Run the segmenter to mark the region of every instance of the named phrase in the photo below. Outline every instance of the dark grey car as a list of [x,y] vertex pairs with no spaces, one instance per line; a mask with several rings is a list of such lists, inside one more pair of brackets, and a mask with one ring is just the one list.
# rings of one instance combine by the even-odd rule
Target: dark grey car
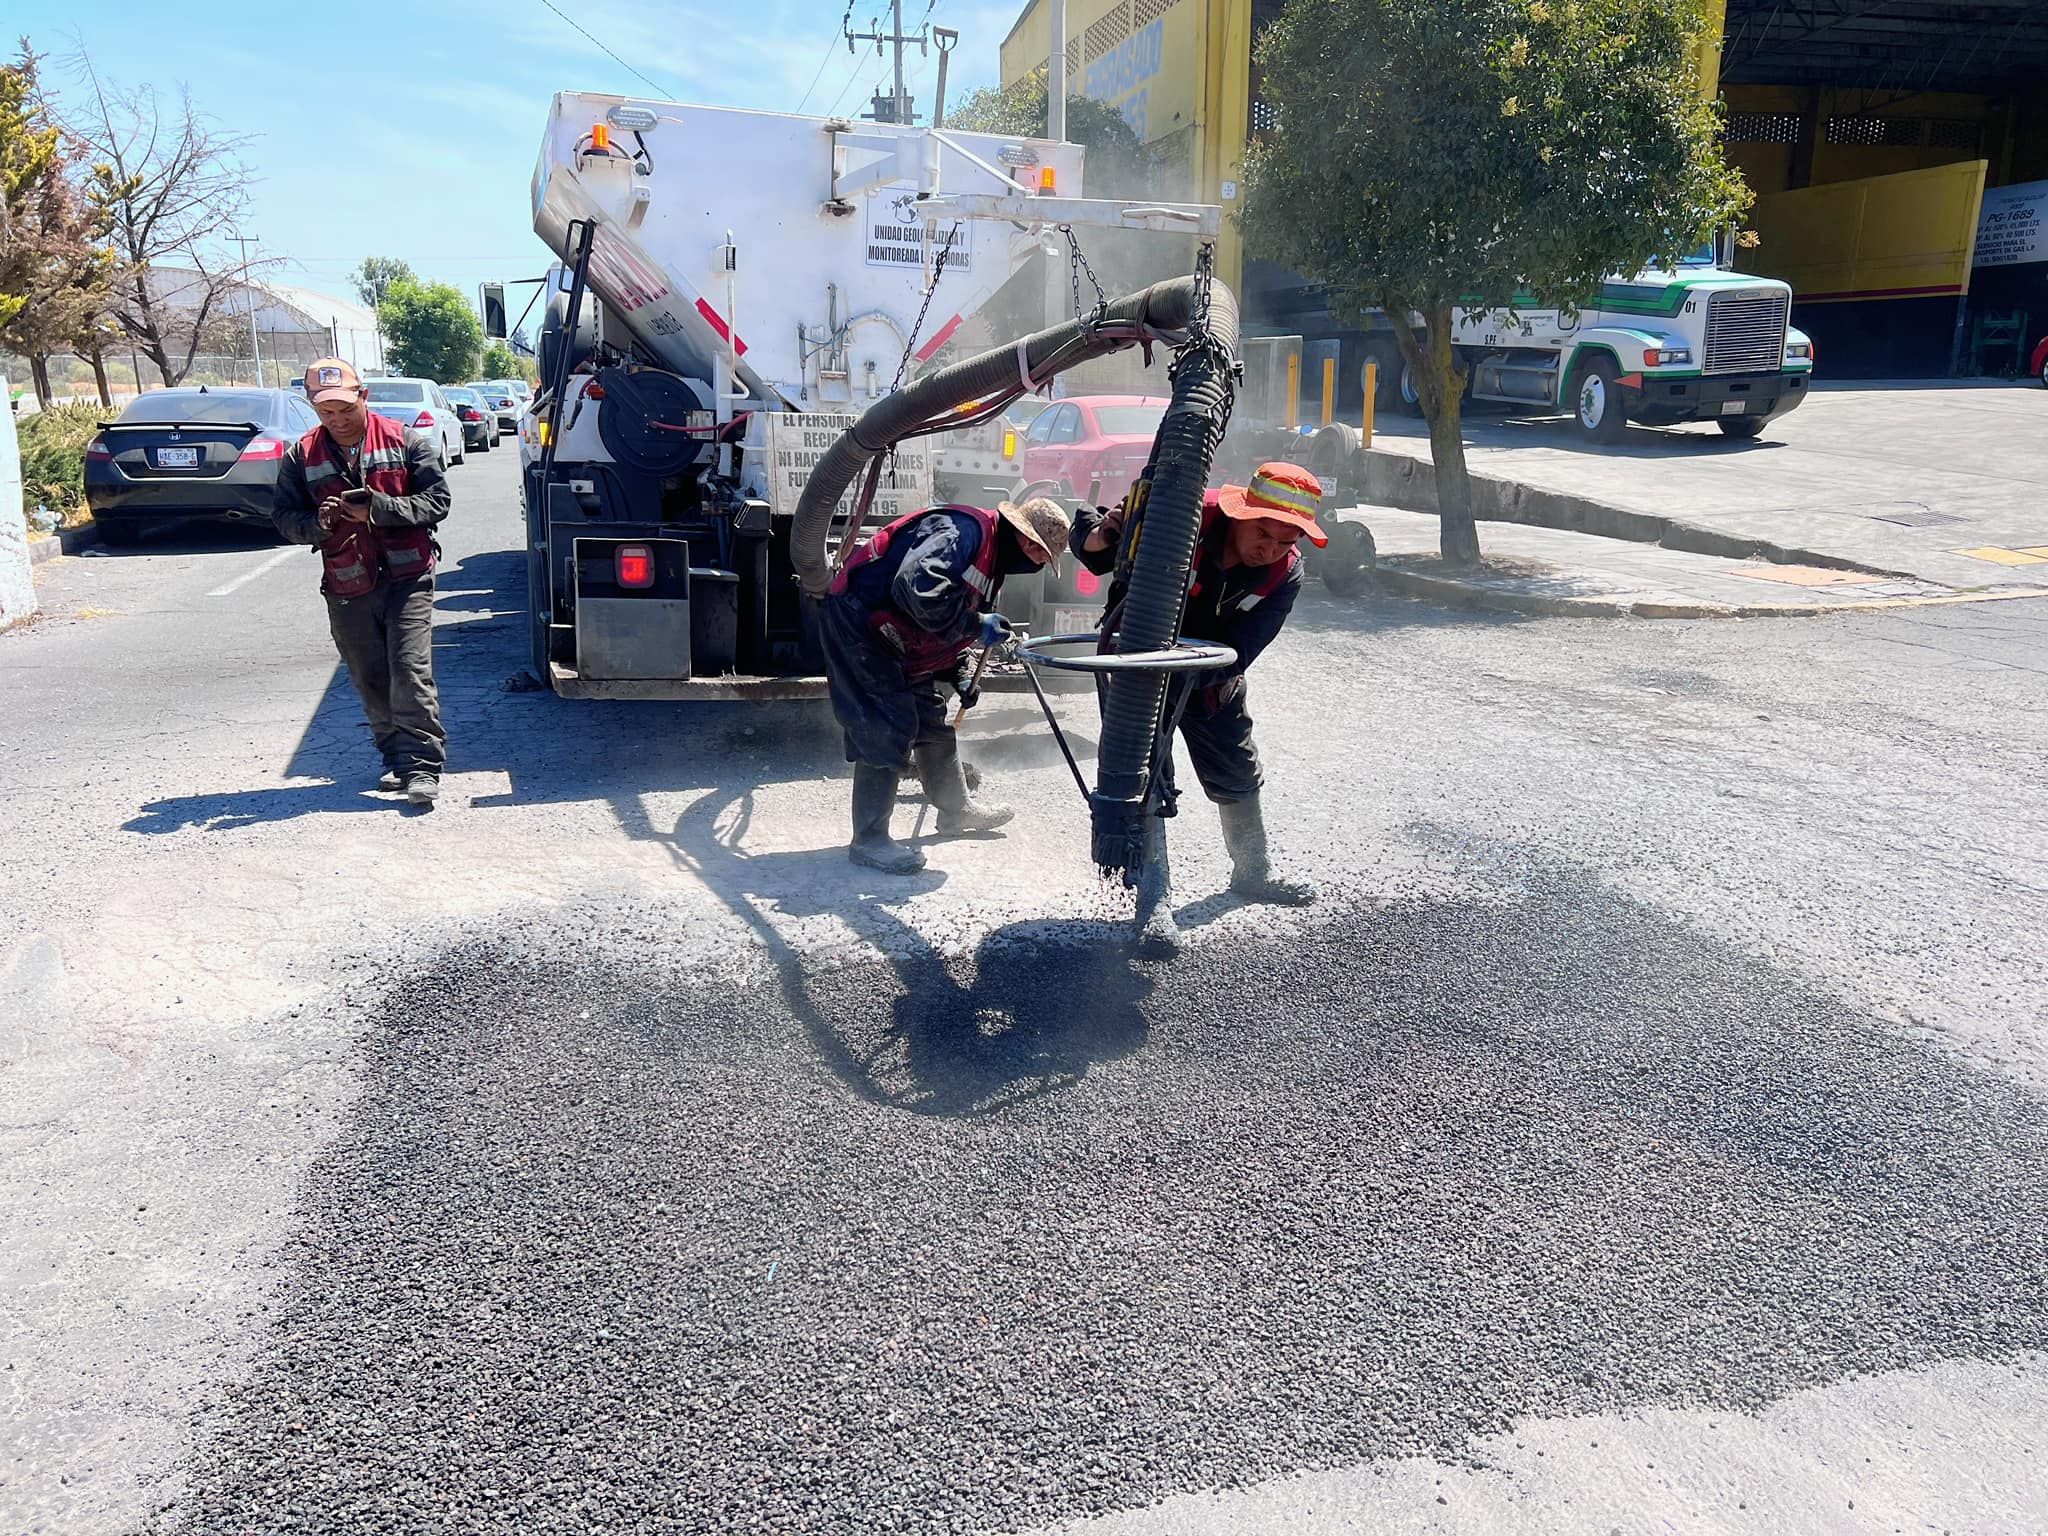
[[302,396],[286,390],[203,386],[150,391],[131,402],[114,422],[104,423],[86,451],[84,474],[86,500],[103,541],[109,545],[131,545],[146,528],[194,517],[269,524],[274,483],[286,449],[319,421],[316,413]]

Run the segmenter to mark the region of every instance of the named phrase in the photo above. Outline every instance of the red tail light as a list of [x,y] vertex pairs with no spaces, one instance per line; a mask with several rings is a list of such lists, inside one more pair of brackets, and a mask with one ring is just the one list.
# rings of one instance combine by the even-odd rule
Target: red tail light
[[85,457],[89,460],[109,461],[114,457],[111,449],[103,438],[95,437],[89,444],[86,450]]
[[654,557],[650,546],[643,544],[619,545],[615,552],[616,579],[620,587],[631,590],[643,590],[652,586],[655,580]]
[[436,424],[432,415],[428,410],[421,410],[410,425],[416,429],[431,429]]
[[239,458],[241,462],[256,462],[282,460],[287,446],[281,439],[257,437],[242,448]]

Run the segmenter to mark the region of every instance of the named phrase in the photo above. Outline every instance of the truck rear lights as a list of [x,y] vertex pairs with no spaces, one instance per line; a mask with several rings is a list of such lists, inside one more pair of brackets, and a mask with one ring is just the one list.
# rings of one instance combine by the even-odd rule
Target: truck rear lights
[[1006,458],[1015,457],[1017,450],[1017,437],[1014,429],[1006,429],[1003,434],[1002,445],[1002,456]]
[[644,590],[653,586],[656,578],[655,563],[651,546],[644,544],[624,544],[615,549],[615,572],[617,583],[621,588],[629,590]]
[[258,437],[245,444],[239,456],[239,462],[258,462],[282,460],[287,446],[281,439]]
[[1048,165],[1040,167],[1038,190],[1038,196],[1054,196],[1056,189],[1055,167]]

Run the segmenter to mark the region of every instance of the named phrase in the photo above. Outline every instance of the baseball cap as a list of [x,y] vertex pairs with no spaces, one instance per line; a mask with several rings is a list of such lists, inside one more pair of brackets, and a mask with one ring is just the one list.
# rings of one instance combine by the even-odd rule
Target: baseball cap
[[1327,536],[1314,517],[1324,490],[1316,476],[1300,466],[1275,460],[1261,465],[1248,486],[1222,486],[1217,493],[1219,506],[1225,516],[1240,519],[1269,519],[1299,527],[1310,542],[1319,547],[1327,545]]
[[321,358],[306,367],[303,382],[308,400],[315,404],[330,400],[355,400],[363,390],[363,384],[354,367],[344,360],[336,357]]

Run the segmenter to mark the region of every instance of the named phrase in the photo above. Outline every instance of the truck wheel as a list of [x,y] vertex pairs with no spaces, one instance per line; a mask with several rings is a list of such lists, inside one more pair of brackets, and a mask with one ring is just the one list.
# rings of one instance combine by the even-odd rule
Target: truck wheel
[[[1399,387],[1403,365],[1398,351],[1376,346],[1368,349],[1368,360],[1376,366],[1373,405],[1376,414],[1387,414],[1399,409]],[[1362,395],[1365,387],[1365,369],[1360,365],[1360,385]]]
[[1402,414],[1419,417],[1424,414],[1412,368],[1404,360],[1399,367],[1395,406]]
[[1724,434],[1732,438],[1743,439],[1753,439],[1759,436],[1766,423],[1766,418],[1758,416],[1745,416],[1733,418],[1720,418],[1717,423]]
[[1581,435],[1594,442],[1612,444],[1621,441],[1627,426],[1627,416],[1617,370],[1613,362],[1605,356],[1595,356],[1576,366],[1567,389],[1567,400],[1573,413],[1573,419]]

